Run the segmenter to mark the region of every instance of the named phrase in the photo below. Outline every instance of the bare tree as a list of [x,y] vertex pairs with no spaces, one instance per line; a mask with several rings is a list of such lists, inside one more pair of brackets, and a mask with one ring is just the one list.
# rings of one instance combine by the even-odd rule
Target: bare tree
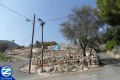
[[77,7],[73,8],[72,12],[73,13],[69,15],[68,20],[69,21],[64,21],[61,25],[60,31],[67,40],[77,43],[79,43],[79,44],[81,47],[83,51],[83,55],[86,56],[86,48],[90,38],[94,37],[99,34],[99,32],[98,34],[101,24],[101,22],[94,13],[94,9],[93,9],[89,6],[83,5],[85,6],[79,7]]

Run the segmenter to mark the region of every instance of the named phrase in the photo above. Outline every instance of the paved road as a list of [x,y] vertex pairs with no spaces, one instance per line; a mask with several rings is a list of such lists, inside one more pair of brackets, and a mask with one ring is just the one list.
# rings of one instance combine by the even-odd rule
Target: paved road
[[29,63],[29,59],[28,58],[24,58],[16,55],[12,55],[12,56],[17,57],[22,59],[22,61],[6,62],[0,62],[0,66],[5,66],[6,65],[11,67],[13,71],[12,76],[17,80],[25,80],[23,79],[28,80],[27,78],[29,77],[30,78],[35,77],[33,76],[37,76],[35,74],[31,74],[20,72],[19,68],[20,70],[20,66],[21,67],[24,65]]
[[29,62],[29,60],[20,61],[14,62],[8,62],[0,63],[0,66],[8,65],[12,67],[13,71],[13,77],[17,80],[120,80],[120,62],[116,59],[111,58],[106,55],[103,53],[99,55],[103,63],[107,64],[106,65],[100,68],[96,69],[92,69],[87,71],[79,72],[80,71],[76,72],[72,73],[73,72],[69,73],[65,73],[57,75],[52,74],[51,76],[50,74],[46,75],[42,74],[38,76],[37,74],[33,74],[23,73],[19,71],[19,68],[23,65]]
[[7,65],[11,67],[13,71],[13,75],[12,76],[16,79],[18,79],[28,76],[28,74],[23,73],[19,71],[19,69],[21,66],[26,64],[27,62],[28,64],[28,60],[24,61],[20,61],[14,62],[0,62],[0,66],[2,66]]

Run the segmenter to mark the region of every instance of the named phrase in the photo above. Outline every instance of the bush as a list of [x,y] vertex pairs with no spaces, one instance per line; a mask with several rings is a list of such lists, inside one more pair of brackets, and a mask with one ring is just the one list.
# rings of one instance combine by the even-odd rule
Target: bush
[[[46,45],[47,46],[50,46],[58,44],[54,41],[50,42],[43,42],[44,47],[47,49]],[[37,48],[37,47],[41,47],[42,45],[42,43],[38,41],[36,41],[36,42],[33,46]]]
[[16,46],[15,49],[19,49],[26,48],[24,46]]
[[106,45],[105,46],[106,49],[110,51],[114,48],[115,45],[116,47],[117,43],[114,41],[107,41]]
[[0,43],[0,52],[2,52],[2,53],[8,48],[8,44],[6,43]]
[[0,62],[2,62],[6,61],[6,57],[0,52]]

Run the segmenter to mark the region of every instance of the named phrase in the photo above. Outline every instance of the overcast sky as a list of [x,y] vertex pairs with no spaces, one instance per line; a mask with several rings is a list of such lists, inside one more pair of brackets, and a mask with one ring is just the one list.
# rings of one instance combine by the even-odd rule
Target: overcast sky
[[[34,42],[39,41],[41,41],[41,27],[38,22],[37,19],[40,18],[44,21],[47,21],[44,27],[44,41],[55,41],[59,43],[67,43],[67,42],[63,37],[61,33],[59,32],[60,26],[60,25],[62,22],[67,20],[67,18],[65,18],[57,20],[49,21],[50,20],[60,18],[66,16],[68,16],[71,12],[72,8],[76,6],[89,5],[93,6],[91,7],[96,7],[95,0],[0,0],[0,4],[2,4],[3,6],[0,5],[0,40],[11,40],[9,41],[15,40],[16,43],[20,45],[24,45],[26,46],[30,44],[31,42],[32,26],[32,22],[34,21],[28,22],[27,22],[25,17],[28,17],[29,19],[33,19],[34,14],[36,15],[35,32]],[[20,14],[24,16],[21,16],[11,11],[12,10],[14,10],[14,11],[19,13]],[[10,8],[8,9],[5,8]]]

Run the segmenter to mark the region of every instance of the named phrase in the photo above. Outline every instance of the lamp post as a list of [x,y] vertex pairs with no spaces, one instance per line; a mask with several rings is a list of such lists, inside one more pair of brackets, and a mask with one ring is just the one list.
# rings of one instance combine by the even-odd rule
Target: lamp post
[[45,22],[39,18],[38,21],[42,22],[40,24],[42,28],[42,50],[41,55],[42,53],[41,57],[42,59],[42,63],[41,72],[43,73],[43,51],[44,47],[43,42],[43,27],[45,24]]
[[[30,73],[31,70],[31,64],[32,54],[33,46],[34,34],[35,22],[35,13],[34,15],[34,19],[33,23],[32,36],[31,46],[30,55],[29,68],[29,75],[31,72]],[[26,19],[26,21],[31,21],[27,19]]]

